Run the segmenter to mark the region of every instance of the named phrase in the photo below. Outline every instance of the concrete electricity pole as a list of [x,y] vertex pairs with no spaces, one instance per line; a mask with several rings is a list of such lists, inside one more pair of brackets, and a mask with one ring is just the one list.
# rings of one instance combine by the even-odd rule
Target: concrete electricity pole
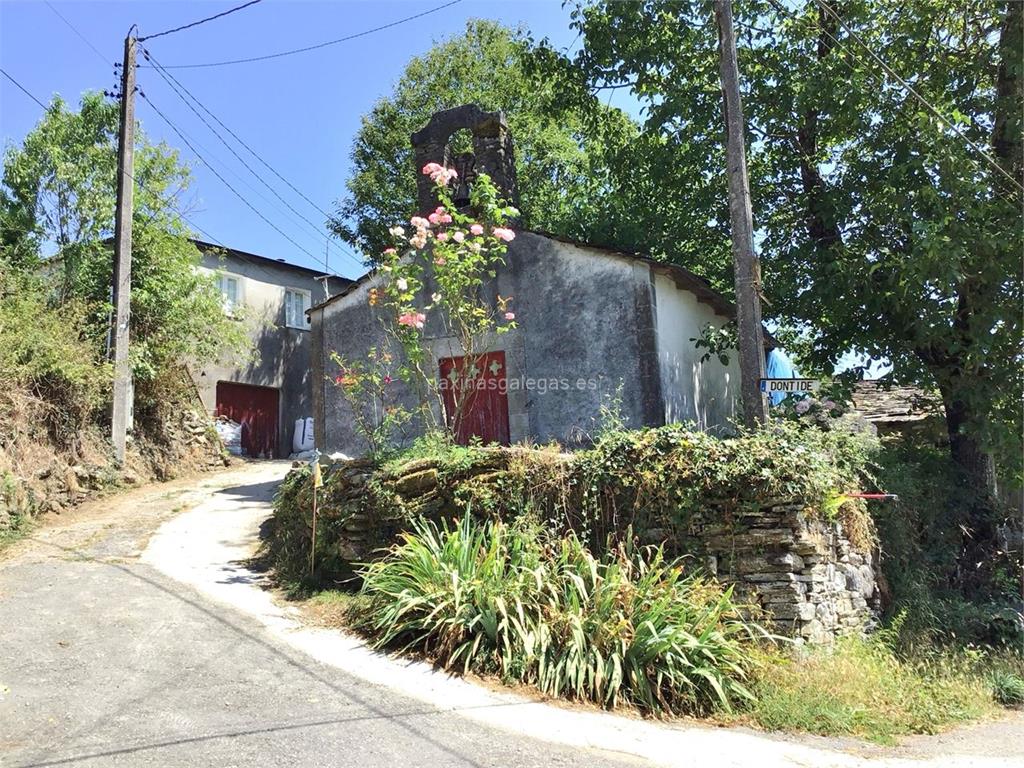
[[117,196],[115,223],[115,246],[113,276],[113,296],[114,310],[113,323],[114,375],[111,423],[112,427],[112,442],[117,462],[123,462],[125,455],[127,432],[130,424],[133,398],[132,373],[129,358],[129,330],[131,289],[132,221],[134,181],[134,128],[136,39],[131,29],[125,40],[121,87],[120,124],[119,130]]
[[767,406],[765,397],[760,390],[760,379],[765,376],[764,342],[760,298],[760,266],[754,250],[752,212],[744,142],[744,124],[739,85],[739,74],[733,24],[731,0],[714,0],[714,10],[719,36],[720,72],[724,101],[724,113],[727,138],[727,160],[732,249],[734,264],[742,402],[745,426],[756,427],[767,422]]

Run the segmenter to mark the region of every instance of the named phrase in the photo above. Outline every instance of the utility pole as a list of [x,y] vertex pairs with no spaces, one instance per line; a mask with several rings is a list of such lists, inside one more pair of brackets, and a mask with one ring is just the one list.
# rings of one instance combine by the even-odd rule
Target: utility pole
[[124,45],[124,58],[122,71],[118,159],[117,197],[115,220],[115,246],[113,276],[114,329],[114,374],[111,422],[112,426],[112,441],[116,460],[122,463],[125,457],[127,433],[131,416],[133,398],[132,373],[129,358],[129,332],[131,287],[132,223],[134,180],[134,129],[136,38],[130,29]]
[[745,153],[744,124],[739,85],[739,75],[733,23],[731,0],[714,0],[714,10],[719,36],[720,73],[723,92],[731,231],[736,296],[741,388],[744,422],[747,427],[756,427],[768,421],[766,399],[760,389],[760,379],[765,377],[765,360],[760,298],[760,265],[754,250],[751,200]]

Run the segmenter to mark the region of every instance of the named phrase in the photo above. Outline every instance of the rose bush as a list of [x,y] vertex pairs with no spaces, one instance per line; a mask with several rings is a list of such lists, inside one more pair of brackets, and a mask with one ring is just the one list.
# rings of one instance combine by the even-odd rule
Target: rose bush
[[[380,255],[378,284],[369,291],[368,304],[381,309],[387,337],[403,350],[400,363],[388,358],[385,373],[378,350],[373,349],[366,365],[357,365],[334,356],[344,372],[333,380],[356,411],[363,415],[355,421],[374,454],[386,448],[399,424],[404,425],[414,414],[404,411],[389,422],[385,378],[391,381],[396,377],[412,387],[418,404],[415,408],[425,428],[452,439],[476,389],[469,384],[483,367],[482,360],[495,334],[503,334],[516,327],[516,315],[512,308],[512,297],[488,293],[486,287],[504,261],[508,243],[517,235],[509,225],[520,213],[501,199],[487,174],[479,174],[472,184],[469,207],[461,211],[453,204],[449,185],[457,178],[457,171],[430,162],[421,171],[433,180],[439,205],[425,216],[411,216],[408,228],[399,224],[388,229],[395,242]],[[429,322],[432,336],[450,339],[453,357],[461,358],[450,380],[440,380],[437,361],[427,351],[424,341]],[[445,391],[450,392],[446,407]]]

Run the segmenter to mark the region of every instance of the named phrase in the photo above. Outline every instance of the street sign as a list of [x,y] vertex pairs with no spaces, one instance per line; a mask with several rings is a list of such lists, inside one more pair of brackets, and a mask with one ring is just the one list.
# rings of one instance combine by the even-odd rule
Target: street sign
[[760,390],[765,393],[769,394],[778,393],[807,393],[815,391],[819,388],[820,382],[814,379],[792,378],[762,378],[760,381]]

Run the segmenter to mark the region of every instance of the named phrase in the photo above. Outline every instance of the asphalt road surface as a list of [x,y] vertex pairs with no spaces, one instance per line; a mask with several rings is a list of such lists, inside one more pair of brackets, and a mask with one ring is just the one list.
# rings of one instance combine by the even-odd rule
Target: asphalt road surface
[[633,757],[556,746],[485,726],[423,704],[321,664],[278,642],[251,618],[214,603],[137,560],[153,530],[183,508],[219,488],[249,484],[256,494],[268,496],[286,468],[281,464],[264,464],[166,485],[152,486],[88,505],[47,525],[0,557],[0,765],[5,766],[281,766],[430,766],[637,766]]

